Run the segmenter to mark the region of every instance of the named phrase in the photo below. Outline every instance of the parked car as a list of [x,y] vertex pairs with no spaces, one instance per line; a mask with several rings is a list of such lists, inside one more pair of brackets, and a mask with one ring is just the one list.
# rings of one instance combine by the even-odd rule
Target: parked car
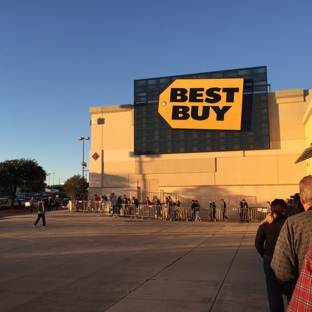
[[[24,206],[27,207],[27,203],[29,203],[30,197],[25,197],[24,200]],[[15,200],[16,200],[16,199],[15,198]],[[29,206],[28,205],[28,207],[29,207]]]
[[[1,210],[10,209],[12,205],[12,201],[11,198],[0,198],[0,208]],[[25,203],[19,200],[15,200],[14,203],[14,209],[19,209],[23,208]]]
[[65,197],[67,198],[62,198],[61,201],[63,207],[65,207],[69,204],[67,203],[72,199],[69,197]]
[[[38,202],[42,200],[42,197],[34,197],[34,206],[37,207],[38,203]],[[30,197],[25,203],[25,207],[29,208],[30,206]]]
[[27,201],[26,201],[24,206],[27,208],[31,207],[30,206],[30,203],[28,199]]

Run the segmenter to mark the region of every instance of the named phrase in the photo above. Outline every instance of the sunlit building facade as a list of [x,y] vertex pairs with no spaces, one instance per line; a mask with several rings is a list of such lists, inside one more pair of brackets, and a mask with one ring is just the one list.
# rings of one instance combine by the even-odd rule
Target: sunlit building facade
[[173,193],[182,195],[205,196],[215,201],[224,198],[233,206],[242,198],[247,197],[252,204],[261,206],[275,198],[287,198],[298,191],[298,182],[304,175],[311,174],[312,138],[312,100],[311,90],[295,89],[270,92],[267,80],[267,68],[266,66],[223,71],[134,80],[134,103],[108,106],[90,107],[91,123],[91,142],[89,176],[89,195],[115,193],[119,195],[138,192]]

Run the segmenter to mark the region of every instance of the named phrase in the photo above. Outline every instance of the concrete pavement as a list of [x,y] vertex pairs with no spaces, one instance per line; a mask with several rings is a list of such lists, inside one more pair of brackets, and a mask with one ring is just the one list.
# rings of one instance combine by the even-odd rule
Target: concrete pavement
[[0,242],[1,258],[0,291],[0,311],[26,312],[59,311],[106,311],[111,312],[130,311],[141,311],[156,312],[162,311],[179,312],[187,311],[240,312],[269,311],[262,262],[254,247],[254,239],[259,223],[219,222],[189,222],[181,221],[173,222],[106,217],[91,213],[71,213],[66,210],[49,212],[46,214],[47,228],[41,227],[41,220],[36,229],[32,226],[36,218],[36,214],[0,216]]

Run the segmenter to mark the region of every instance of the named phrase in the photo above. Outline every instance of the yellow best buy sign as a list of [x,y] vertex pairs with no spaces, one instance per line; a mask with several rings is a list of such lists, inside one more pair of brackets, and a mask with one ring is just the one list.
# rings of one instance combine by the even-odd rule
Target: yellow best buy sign
[[168,123],[173,129],[194,129],[217,130],[240,130],[241,126],[244,78],[223,78],[221,79],[177,79],[159,95],[158,112]]

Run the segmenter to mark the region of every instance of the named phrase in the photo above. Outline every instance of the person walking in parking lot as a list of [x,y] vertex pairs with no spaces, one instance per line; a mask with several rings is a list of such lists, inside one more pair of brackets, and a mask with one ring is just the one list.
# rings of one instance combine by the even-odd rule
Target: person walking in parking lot
[[46,226],[45,213],[45,201],[43,198],[38,204],[38,215],[37,219],[34,224],[33,226],[36,227],[38,222],[39,222],[40,218],[42,218],[42,222],[44,227]]

